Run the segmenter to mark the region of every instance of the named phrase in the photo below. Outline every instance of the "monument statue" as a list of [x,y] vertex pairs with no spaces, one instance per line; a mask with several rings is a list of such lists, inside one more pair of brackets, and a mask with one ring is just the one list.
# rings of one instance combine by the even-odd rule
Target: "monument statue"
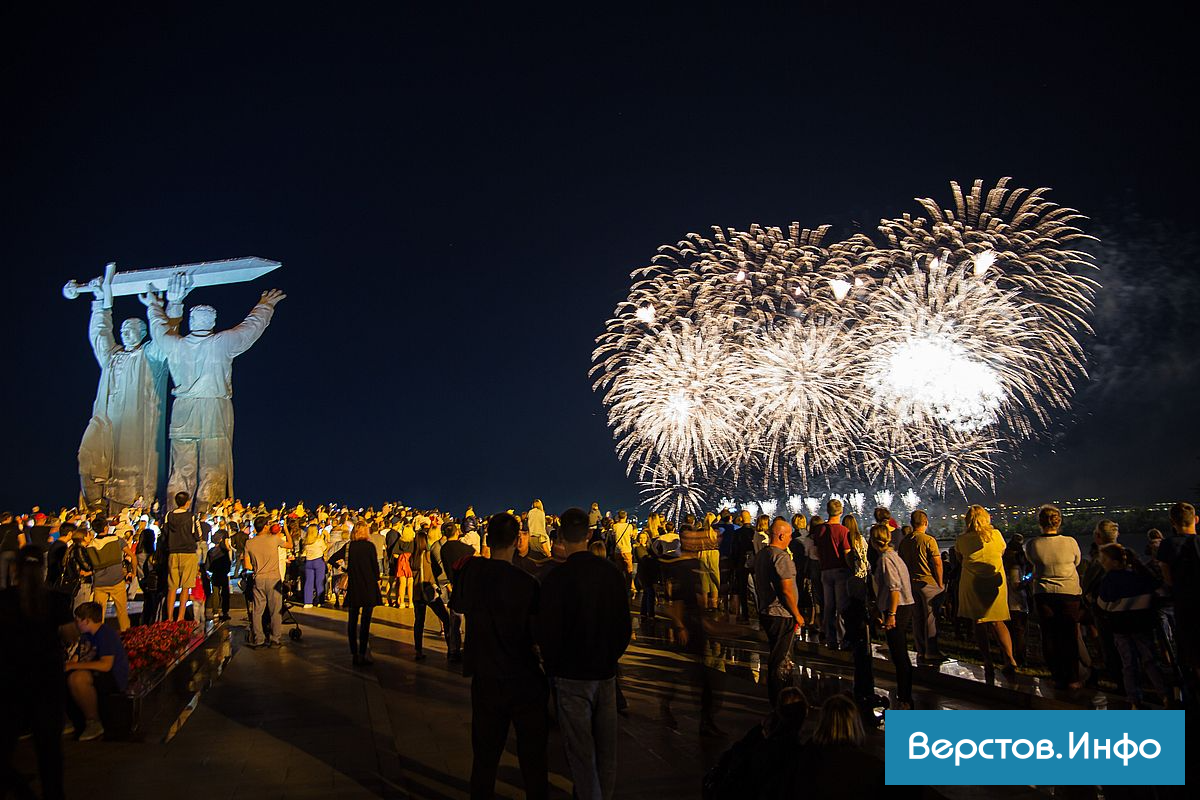
[[[78,451],[82,495],[88,506],[110,512],[139,501],[154,503],[159,483],[159,468],[164,460],[166,445],[163,422],[168,371],[174,372],[167,352],[174,342],[192,340],[179,334],[184,299],[193,287],[220,285],[253,280],[278,268],[281,263],[253,256],[217,261],[117,272],[114,264],[107,264],[104,275],[81,284],[73,279],[63,286],[63,295],[70,300],[89,293],[94,297],[89,337],[102,373],[92,415]],[[201,397],[229,403],[229,360],[250,346],[266,325],[281,293],[266,293],[272,297],[265,312],[253,313],[255,331],[237,352],[230,352],[237,333],[251,320],[226,333],[212,334],[216,314],[208,306],[199,307],[201,321],[209,314],[207,330],[192,326],[198,337],[222,342],[204,349],[204,368],[219,371],[224,358],[224,389],[213,399],[191,383],[184,389],[189,400]],[[113,297],[137,294],[147,306],[156,303],[166,328],[146,342],[147,326],[141,319],[127,319],[121,326],[122,345],[115,343],[112,328]],[[216,458],[226,472],[216,481],[229,488],[232,479],[230,441],[232,430],[232,412],[223,431],[224,452]],[[186,489],[195,495],[199,442],[217,436],[210,425],[203,437],[180,437],[191,444],[193,482]],[[200,352],[190,344],[176,346],[182,360]],[[165,311],[149,295],[165,291],[168,299]],[[184,403],[189,415],[196,403]]]
[[[109,264],[98,286],[89,287],[94,296],[89,327],[89,339],[101,373],[91,417],[77,451],[82,495],[87,507],[112,513],[135,503],[139,497],[154,497],[157,493],[159,466],[165,455],[164,418],[167,366],[165,353],[154,342],[146,342],[147,324],[139,318],[125,319],[120,328],[120,345],[114,339],[112,318],[114,264]],[[170,288],[166,316],[169,326],[178,327],[187,290],[182,282]]]
[[232,437],[233,433],[232,361],[255,343],[271,321],[276,305],[286,297],[280,290],[270,290],[263,293],[259,301],[241,323],[225,331],[215,331],[217,311],[208,305],[193,306],[189,315],[187,336],[172,328],[169,315],[157,293],[149,292],[138,296],[147,305],[151,341],[166,356],[168,368],[175,387],[169,429],[171,464],[168,486],[168,497],[181,490],[195,497],[195,508],[203,510],[233,495]]

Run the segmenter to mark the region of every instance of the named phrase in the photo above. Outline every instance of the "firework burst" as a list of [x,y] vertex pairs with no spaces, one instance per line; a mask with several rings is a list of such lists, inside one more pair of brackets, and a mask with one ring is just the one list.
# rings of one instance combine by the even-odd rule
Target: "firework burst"
[[1047,189],[1009,189],[1007,178],[988,191],[977,181],[966,194],[952,182],[952,208],[919,198],[920,212],[881,221],[879,245],[863,234],[828,243],[829,227],[714,229],[661,248],[649,265],[634,272],[632,288],[597,340],[592,375],[605,404],[618,452],[656,510],[699,511],[703,496],[785,495],[792,509],[817,477],[846,476],[877,484],[927,486],[938,495],[994,488],[997,469],[1027,440],[1044,430],[1055,410],[1067,408],[1076,382],[1085,377],[1081,337],[1087,335],[1097,283],[1088,273],[1095,266],[1081,245],[1091,238],[1076,225],[1083,217],[1046,199]]

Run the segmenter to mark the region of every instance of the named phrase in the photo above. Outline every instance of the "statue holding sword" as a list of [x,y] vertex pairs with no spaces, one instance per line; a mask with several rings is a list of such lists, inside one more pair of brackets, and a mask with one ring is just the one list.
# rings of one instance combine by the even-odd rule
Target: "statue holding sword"
[[170,498],[180,491],[187,491],[195,500],[194,509],[202,511],[233,495],[233,456],[232,362],[255,343],[270,323],[275,307],[286,295],[275,289],[266,291],[245,319],[234,328],[215,332],[216,310],[209,306],[195,306],[190,310],[187,336],[171,329],[169,317],[160,297],[153,293],[141,296],[147,304],[151,341],[165,353],[170,374],[175,387],[169,429],[171,464],[167,493]]
[[[114,338],[112,317],[114,264],[108,264],[103,279],[89,289],[94,294],[89,325],[89,340],[101,372],[91,417],[83,435],[78,453],[82,495],[88,507],[113,513],[134,503],[138,497],[151,498],[156,497],[160,465],[165,459],[164,415],[167,389],[167,362],[165,352],[154,343],[147,341],[147,322],[138,318],[125,319],[120,328],[120,344]],[[187,291],[182,282],[169,288],[167,314],[177,329]]]
[[[284,294],[276,290],[266,291],[244,321],[229,330],[215,331],[216,311],[208,305],[191,308],[188,335],[179,331],[184,299],[194,287],[251,280],[278,267],[280,263],[253,257],[117,273],[111,264],[103,276],[81,286],[72,280],[62,290],[69,299],[87,291],[93,294],[92,343],[103,373],[92,417],[80,448],[79,461],[85,500],[106,510],[131,504],[139,497],[156,497],[159,464],[164,454],[162,424],[168,371],[175,386],[169,433],[171,462],[167,497],[186,490],[195,500],[195,507],[200,511],[232,495],[232,361],[260,338]],[[127,320],[122,326],[123,348],[116,345],[111,332],[112,296],[136,293],[147,309],[150,339],[146,342],[146,325],[140,319]],[[166,289],[166,307],[159,293]]]

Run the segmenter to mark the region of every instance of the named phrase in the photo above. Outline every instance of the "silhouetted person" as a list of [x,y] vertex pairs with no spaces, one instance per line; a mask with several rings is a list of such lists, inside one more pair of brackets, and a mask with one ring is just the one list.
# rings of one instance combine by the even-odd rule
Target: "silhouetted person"
[[473,757],[470,784],[471,797],[489,800],[494,796],[497,771],[510,726],[514,727],[526,798],[545,798],[548,793],[547,745],[548,741],[548,686],[534,646],[533,619],[538,610],[539,586],[534,577],[511,563],[521,526],[514,516],[505,513],[492,516],[488,524],[489,559],[469,558],[457,569],[451,603],[453,610],[467,617],[467,635],[464,645],[464,675],[471,677],[471,738]]
[[20,735],[27,730],[32,734],[44,799],[55,800],[63,797],[62,725],[65,697],[63,640],[77,635],[70,608],[71,594],[47,589],[42,580],[42,551],[36,546],[28,545],[16,551],[11,563],[14,586],[0,592],[0,680],[5,690],[4,713],[0,715],[0,786],[19,797],[34,796],[23,777],[11,766],[11,757]]
[[354,666],[370,666],[373,662],[369,649],[370,627],[374,608],[382,603],[379,562],[375,546],[370,540],[370,527],[362,522],[354,526],[347,552],[347,590],[345,604],[348,610],[347,634]]
[[588,553],[588,516],[581,508],[571,508],[561,514],[559,534],[567,555],[566,561],[544,577],[536,634],[548,674],[554,682],[558,719],[576,794],[582,800],[606,800],[614,795],[616,778],[617,720],[616,679],[617,662],[629,644],[632,631],[625,575],[611,562]]

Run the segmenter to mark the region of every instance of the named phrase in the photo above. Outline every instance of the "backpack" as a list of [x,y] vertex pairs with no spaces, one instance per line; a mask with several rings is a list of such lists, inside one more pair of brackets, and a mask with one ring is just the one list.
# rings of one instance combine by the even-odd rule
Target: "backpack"
[[852,542],[847,551],[843,557],[845,563],[852,576],[857,576],[860,571],[870,571],[862,569],[866,566],[862,555],[854,546]]
[[607,560],[615,564],[624,571],[624,560],[622,555],[616,544],[616,535],[610,531],[605,537],[604,541]]
[[78,590],[82,582],[82,569],[84,565],[80,563],[81,557],[76,546],[70,546],[67,552],[64,556],[61,576],[54,588],[74,593]]
[[94,572],[118,565],[123,559],[124,548],[120,538],[114,537],[98,548],[93,545],[86,548],[86,554]]
[[157,592],[159,587],[158,558],[156,554],[150,554],[146,560],[143,569],[143,574],[140,582],[143,592]]

